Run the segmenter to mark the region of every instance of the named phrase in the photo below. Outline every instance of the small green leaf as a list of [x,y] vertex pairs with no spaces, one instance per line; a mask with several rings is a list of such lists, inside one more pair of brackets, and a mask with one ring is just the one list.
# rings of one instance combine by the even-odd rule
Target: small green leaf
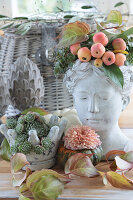
[[0,27],[1,29],[5,29],[13,26],[14,22],[9,22],[11,23],[7,23],[3,25]]
[[122,23],[122,16],[120,12],[116,10],[113,10],[108,14],[107,19],[107,23],[118,23],[120,26]]
[[95,6],[83,6],[80,8],[85,9],[90,9],[94,7]]
[[28,18],[26,17],[15,17],[12,19],[17,20],[28,20]]
[[56,8],[61,12],[64,12],[64,10],[59,7]]
[[76,16],[73,15],[65,15],[64,17],[65,19],[69,19]]
[[114,7],[118,7],[126,3],[120,2],[119,2],[115,4]]
[[133,34],[133,27],[130,28],[122,33],[121,35],[128,36]]
[[18,31],[17,30],[16,34],[24,35],[31,29],[32,23],[33,22],[26,22],[28,23],[24,23],[20,25],[17,29]]
[[34,112],[38,113],[42,116],[49,114],[47,111],[41,108],[37,107],[31,107],[33,108],[29,108],[23,111],[21,114],[25,115],[26,114],[29,112]]
[[5,137],[1,145],[0,150],[0,154],[2,158],[3,159],[7,161],[10,161],[11,156],[10,147],[10,146],[6,138]]
[[17,172],[25,166],[26,165],[30,163],[28,162],[26,156],[25,155],[21,153],[18,153],[14,155],[11,159],[11,171],[12,173]]
[[117,66],[114,64],[109,66],[103,65],[103,69],[106,76],[110,78],[115,84],[121,88],[123,88],[124,80],[123,75],[121,71],[118,66]]
[[9,18],[9,17],[4,15],[0,15],[0,18]]
[[17,24],[12,25],[14,26],[12,27],[17,28],[21,25],[21,23]]
[[114,39],[121,38],[124,40],[127,40],[128,39],[127,36],[122,33],[123,34],[117,34],[114,36],[110,38],[109,43],[111,43]]

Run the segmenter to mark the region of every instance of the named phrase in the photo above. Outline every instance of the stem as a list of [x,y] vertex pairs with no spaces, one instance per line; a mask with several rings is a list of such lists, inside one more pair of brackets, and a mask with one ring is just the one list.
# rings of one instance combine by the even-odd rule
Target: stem
[[[108,29],[116,28],[116,29],[124,27],[122,26],[115,26],[113,27],[109,27],[100,29],[100,31]],[[94,32],[90,32],[88,35],[95,33],[97,31],[92,31]]]

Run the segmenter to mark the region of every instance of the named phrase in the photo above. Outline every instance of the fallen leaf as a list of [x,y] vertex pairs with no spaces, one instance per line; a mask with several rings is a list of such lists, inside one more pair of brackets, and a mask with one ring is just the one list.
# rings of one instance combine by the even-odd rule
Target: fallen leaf
[[0,149],[0,155],[3,160],[10,161],[11,157],[10,146],[6,138],[4,138],[1,144]]
[[128,170],[132,168],[133,168],[133,163],[130,163],[124,160],[118,156],[115,157],[116,164],[118,169],[123,170]]
[[28,188],[26,184],[27,183],[23,183],[19,188],[19,192],[22,193],[26,192],[27,190],[28,192]]
[[116,150],[112,150],[108,152],[105,156],[105,157],[108,163],[108,161],[110,156],[115,155],[121,155],[127,153],[124,151]]
[[71,180],[67,177],[68,176],[62,175],[53,170],[47,169],[41,169],[43,170],[33,172],[30,176],[28,176],[26,183],[28,188],[30,189],[32,184],[37,181],[43,176],[48,175],[52,175],[59,179],[61,179],[59,180],[66,182]]
[[128,189],[133,189],[133,184],[131,183],[121,175],[115,172],[111,171],[110,171],[106,173],[106,177],[110,184],[115,187],[117,188]]
[[108,185],[109,183],[107,179],[106,174],[105,172],[98,171],[98,173],[102,176],[104,185]]
[[32,188],[30,188],[31,191],[34,198],[35,199],[42,200],[46,199],[47,200],[56,200],[57,198],[62,192],[64,188],[64,183],[62,182],[56,177],[52,175],[48,174],[48,175],[43,176],[40,178],[35,182],[33,184]]
[[18,200],[31,200],[31,199],[26,197],[21,194],[22,195],[20,195]]
[[133,163],[133,151],[130,151],[126,153],[125,154],[120,156],[122,159],[128,162]]
[[133,167],[131,170],[125,171],[121,174],[129,181],[133,183]]
[[31,169],[27,168],[26,167],[26,172],[24,172],[14,173],[12,179],[12,183],[14,187],[18,187],[21,186],[22,183],[25,182],[29,175],[33,173],[32,172]]
[[16,171],[17,172],[24,167],[24,166],[29,164],[29,161],[28,163],[27,159],[25,155],[21,153],[18,153],[14,155],[11,159],[11,172],[13,175]]
[[73,170],[73,166],[74,166],[76,161],[81,158],[86,156],[87,155],[82,153],[78,153],[70,157],[67,161],[65,165],[65,170],[64,168],[65,174],[69,174],[71,170],[72,168]]
[[70,157],[67,161],[65,165],[65,174],[73,174],[79,176],[91,177],[98,176],[99,174],[97,170],[93,165],[90,159],[87,154],[78,153]]

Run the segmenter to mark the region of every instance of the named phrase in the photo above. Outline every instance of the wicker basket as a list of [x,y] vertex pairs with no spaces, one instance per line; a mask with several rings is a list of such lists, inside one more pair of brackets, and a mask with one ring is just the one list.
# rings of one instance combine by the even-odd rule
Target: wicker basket
[[[63,77],[57,78],[54,76],[53,71],[53,66],[51,65],[40,64],[36,62],[35,55],[36,53],[39,48],[41,48],[42,44],[42,38],[41,25],[37,24],[33,24],[33,25],[26,35],[19,35],[15,34],[15,30],[11,29],[5,32],[4,43],[3,41],[1,45],[0,58],[0,68],[7,69],[10,64],[16,61],[17,58],[21,56],[26,56],[30,59],[35,63],[36,63],[39,68],[44,79],[45,89],[45,93],[44,100],[40,106],[44,108],[44,109],[48,111],[52,111],[65,108],[66,107],[72,107],[73,105],[73,99],[71,95],[68,92],[65,86],[62,81]],[[57,20],[53,22],[47,22],[46,21],[47,25],[56,24],[57,28],[56,30],[57,36],[60,31],[60,27],[66,23],[65,21],[63,22],[59,22],[59,20]],[[88,19],[90,24],[90,20],[94,25],[94,19]]]

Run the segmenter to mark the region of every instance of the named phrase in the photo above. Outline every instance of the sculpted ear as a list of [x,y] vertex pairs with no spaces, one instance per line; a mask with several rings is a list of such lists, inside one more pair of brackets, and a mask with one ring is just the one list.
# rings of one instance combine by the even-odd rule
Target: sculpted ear
[[75,109],[75,99],[73,94],[73,106]]
[[129,97],[124,97],[122,101],[123,101],[123,104],[122,111],[125,110],[125,109],[128,105],[130,101],[130,97],[128,96]]

